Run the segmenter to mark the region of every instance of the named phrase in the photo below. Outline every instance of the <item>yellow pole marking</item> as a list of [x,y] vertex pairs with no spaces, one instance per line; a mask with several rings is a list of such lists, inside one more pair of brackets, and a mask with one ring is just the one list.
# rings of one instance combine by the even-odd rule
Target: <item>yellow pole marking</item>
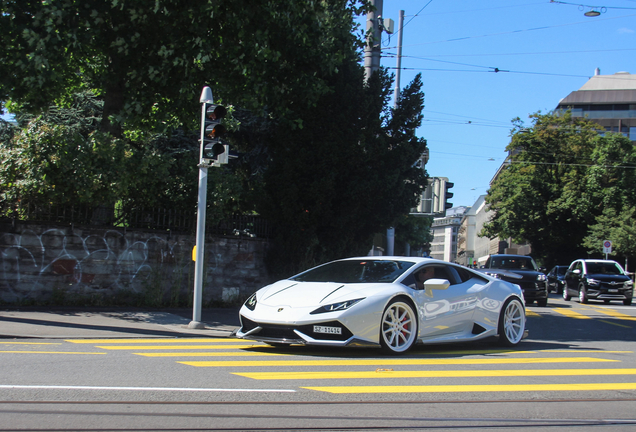
[[463,392],[512,392],[535,391],[604,391],[617,390],[636,390],[636,383],[572,383],[570,384],[537,384],[515,385],[445,385],[423,386],[345,386],[323,387],[301,387],[301,388],[335,394],[385,393],[440,393]]
[[565,308],[558,307],[553,309],[559,313],[568,317],[580,319],[591,319],[591,317],[584,315],[569,309]]
[[214,343],[225,342],[234,343],[239,342],[245,344],[245,340],[233,338],[156,338],[138,339],[133,338],[129,339],[74,339],[64,340],[67,342],[81,344],[95,344],[97,343],[102,344],[106,343],[123,344],[132,343],[130,344],[147,343]]
[[636,375],[636,368],[627,368],[625,369],[548,369],[526,370],[467,370],[411,371],[346,371],[336,372],[320,371],[298,372],[275,372],[231,373],[235,375],[258,380],[303,380],[326,379],[373,379],[396,378],[444,378],[467,377],[510,377],[533,376],[570,376],[587,375],[594,376],[617,375]]
[[124,346],[95,346],[98,348],[109,350],[172,350],[176,349],[187,350],[189,349],[194,350],[198,350],[205,349],[203,350],[216,349],[243,349],[259,347],[260,349],[265,347],[248,344],[250,345],[233,345],[235,346],[227,345],[150,345],[146,346],[142,345]]
[[300,360],[296,361],[290,360],[256,361],[183,361],[178,363],[199,367],[220,367],[293,366],[358,366],[371,365],[375,366],[398,365],[458,365],[513,364],[562,363],[614,362],[620,362],[616,360],[604,359],[585,357],[563,357],[559,358],[518,358],[514,359],[500,358],[495,359],[491,358],[487,359],[357,359],[349,360],[345,359],[325,360]]
[[44,351],[0,351],[0,353],[8,353],[31,354],[66,354],[89,355],[103,355],[108,353],[104,353],[80,352],[64,352]]
[[254,351],[239,351],[237,352],[190,352],[168,353],[163,352],[155,353],[133,353],[133,354],[146,357],[202,357],[243,356],[288,356],[291,354],[270,352],[266,353]]

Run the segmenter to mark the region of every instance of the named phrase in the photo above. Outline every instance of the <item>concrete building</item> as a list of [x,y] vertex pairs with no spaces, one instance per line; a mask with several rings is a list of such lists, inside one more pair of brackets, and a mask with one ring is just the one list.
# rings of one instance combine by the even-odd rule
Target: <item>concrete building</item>
[[606,131],[619,132],[628,137],[633,141],[636,141],[636,76],[626,72],[619,72],[612,75],[600,75],[600,70],[596,69],[595,74],[578,90],[571,93],[559,102],[556,109],[561,110],[571,109],[574,117],[586,117],[602,126]]
[[431,244],[430,254],[431,258],[438,259],[449,262],[457,262],[457,249],[458,235],[463,216],[470,207],[463,206],[447,209],[446,216],[435,218],[432,225],[431,229],[433,236],[433,240]]

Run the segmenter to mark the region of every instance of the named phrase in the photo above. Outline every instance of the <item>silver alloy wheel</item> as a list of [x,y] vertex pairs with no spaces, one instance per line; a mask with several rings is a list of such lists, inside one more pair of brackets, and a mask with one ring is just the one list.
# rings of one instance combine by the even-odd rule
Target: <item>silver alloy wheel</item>
[[516,298],[510,298],[505,304],[501,312],[499,325],[500,341],[503,344],[507,346],[512,346],[518,344],[523,337],[525,329],[525,311],[520,301]]
[[410,304],[397,300],[388,305],[382,317],[381,328],[381,345],[387,350],[393,353],[399,353],[406,352],[414,343],[417,336],[417,318]]

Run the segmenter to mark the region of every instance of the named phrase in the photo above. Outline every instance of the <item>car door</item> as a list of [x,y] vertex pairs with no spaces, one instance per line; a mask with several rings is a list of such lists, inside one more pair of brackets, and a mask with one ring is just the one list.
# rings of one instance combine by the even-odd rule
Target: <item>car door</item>
[[581,276],[583,272],[582,263],[579,261],[574,261],[566,273],[564,280],[565,280],[565,288],[569,291],[570,295],[578,295],[578,287]]
[[441,264],[430,264],[422,267],[433,266],[435,271],[435,279],[447,280],[450,284],[447,289],[414,289],[413,296],[416,300],[420,321],[419,338],[433,338],[438,336],[471,331],[474,311],[478,300],[478,290],[473,289],[476,285],[469,280],[463,280],[454,266]]

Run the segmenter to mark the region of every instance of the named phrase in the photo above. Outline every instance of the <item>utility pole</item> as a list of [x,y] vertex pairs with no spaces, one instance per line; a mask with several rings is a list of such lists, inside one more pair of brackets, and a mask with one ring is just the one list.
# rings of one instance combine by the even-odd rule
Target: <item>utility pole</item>
[[380,65],[381,49],[381,30],[379,21],[382,15],[383,4],[383,0],[370,0],[371,8],[372,9],[367,15],[367,24],[366,28],[367,34],[367,40],[364,52],[365,76],[365,80],[368,81],[372,74],[379,69]]
[[396,76],[394,94],[394,107],[397,107],[397,102],[400,92],[401,63],[402,52],[403,32],[404,10],[400,10],[399,16],[398,35],[398,46],[396,70]]

